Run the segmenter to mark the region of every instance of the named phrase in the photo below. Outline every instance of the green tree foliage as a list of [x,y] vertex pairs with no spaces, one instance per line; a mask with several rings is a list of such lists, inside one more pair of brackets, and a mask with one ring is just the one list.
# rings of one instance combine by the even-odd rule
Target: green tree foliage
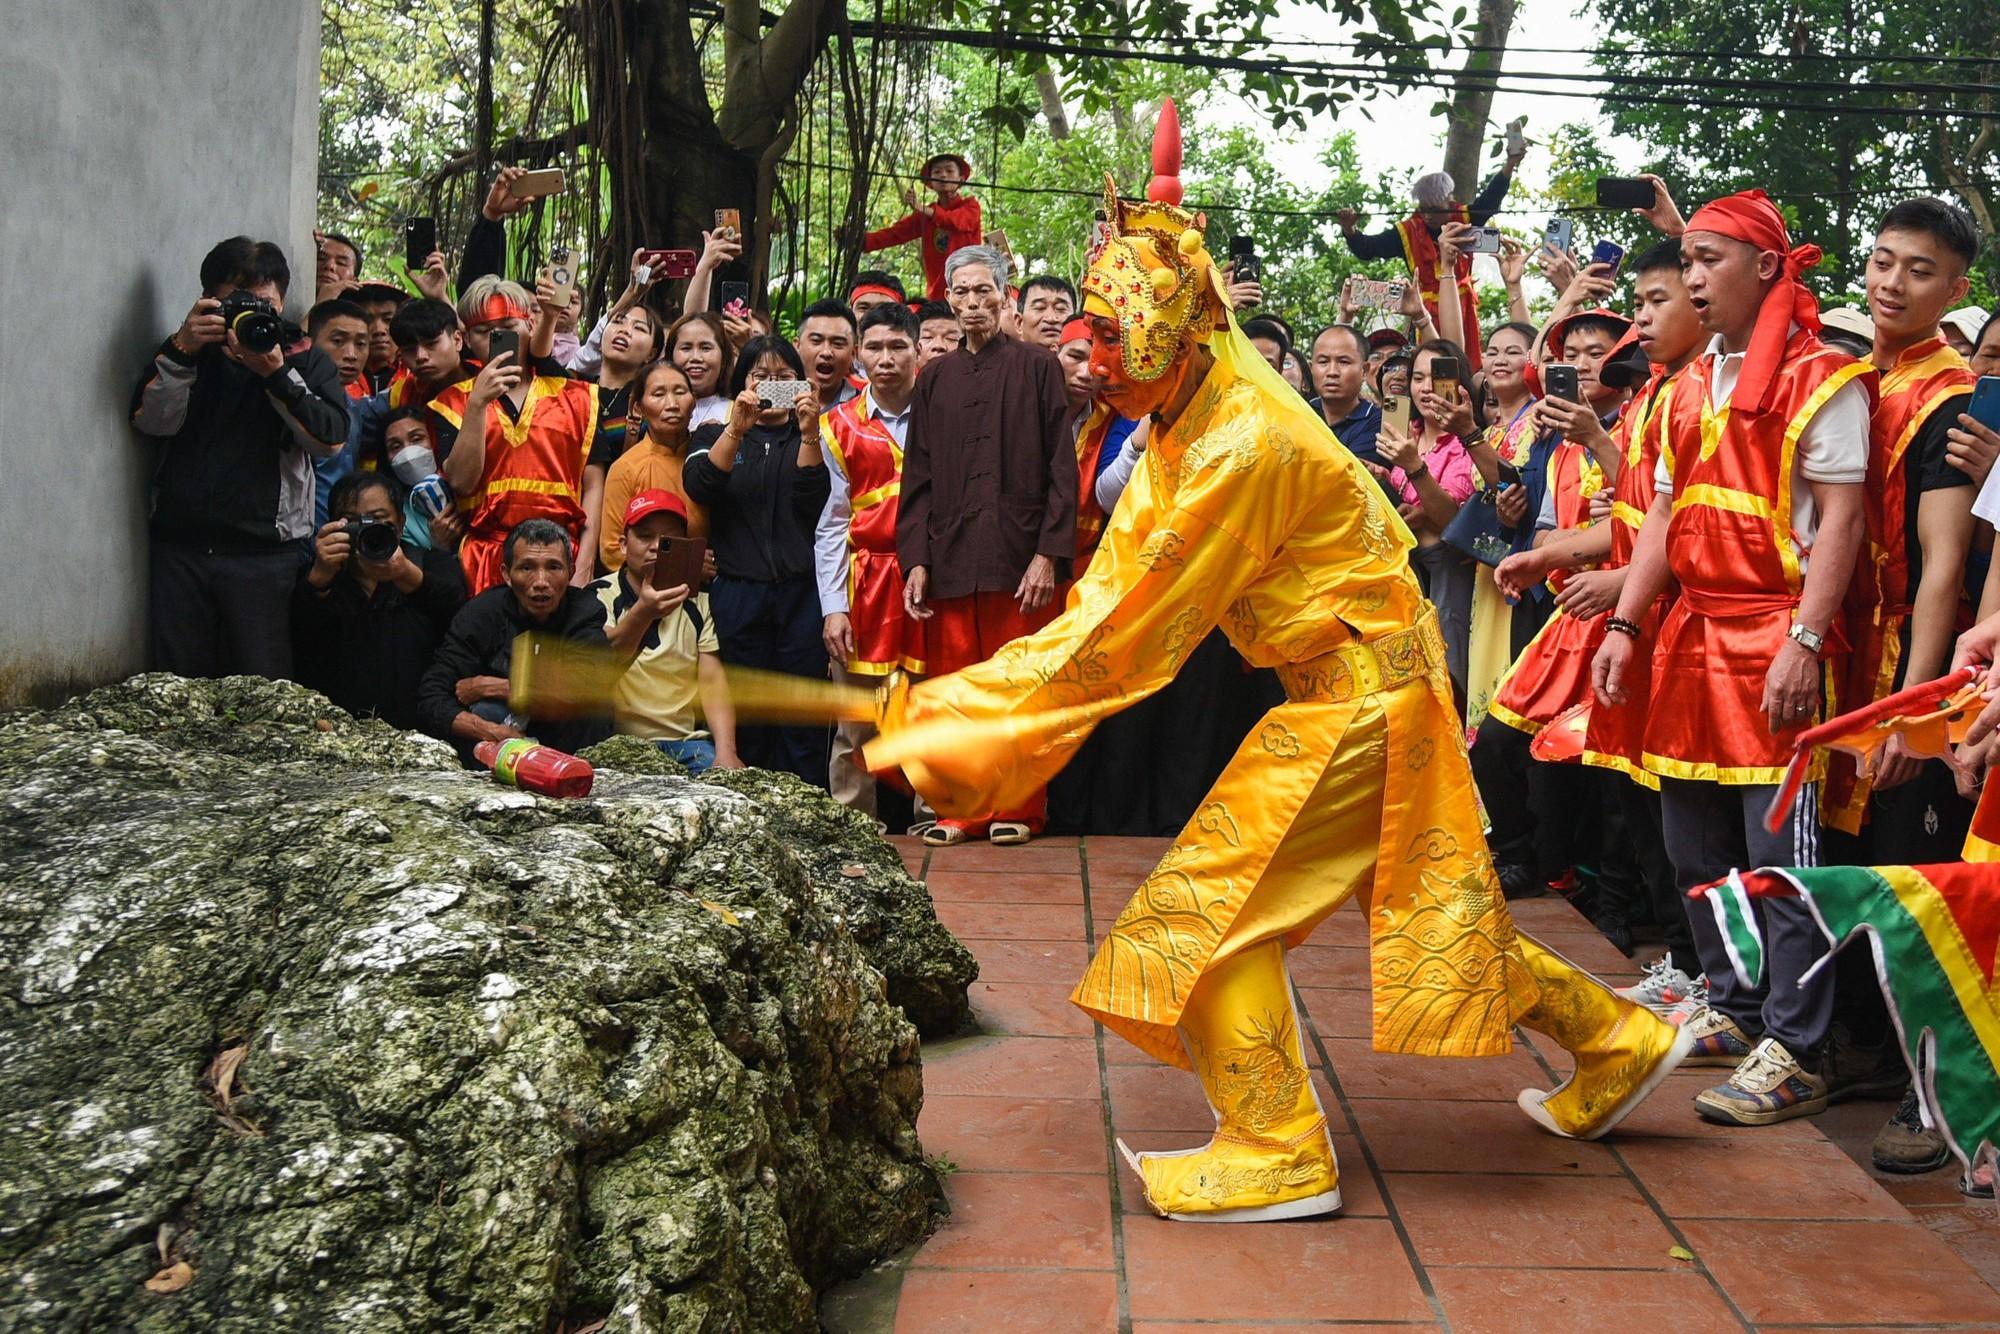
[[[2000,82],[2000,5],[1938,6],[1913,0],[1882,0],[1865,8],[1849,0],[1591,0],[1590,9],[1623,52],[1597,58],[1605,72],[1660,81],[1669,101],[1608,104],[1610,123],[1650,146],[1648,166],[1670,181],[1686,205],[1749,187],[1764,187],[1788,210],[1798,238],[1819,243],[1828,255],[1823,281],[1833,288],[1856,286],[1875,218],[1896,200],[1924,192],[1953,196],[1972,211],[1989,238],[1985,261],[1989,279],[1995,274],[1994,193],[2000,186],[2000,121],[1996,121],[1995,88]],[[1955,113],[1947,119],[1910,113],[1939,107]],[[1723,58],[1672,52],[1764,53]],[[1950,63],[1968,55],[1989,63]],[[1738,80],[1765,81],[1764,86],[1740,87]]]

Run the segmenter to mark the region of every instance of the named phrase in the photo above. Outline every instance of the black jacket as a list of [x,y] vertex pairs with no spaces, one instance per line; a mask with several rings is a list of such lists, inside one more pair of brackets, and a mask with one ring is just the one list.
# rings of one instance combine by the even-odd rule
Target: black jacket
[[708,451],[724,427],[711,422],[692,433],[683,468],[683,481],[690,499],[707,507],[718,573],[728,577],[767,583],[814,576],[813,533],[830,491],[830,479],[825,464],[801,469],[796,462],[801,436],[794,420],[779,427],[752,425],[741,445],[733,469],[725,473],[711,461]]
[[[509,677],[513,640],[530,630],[582,643],[606,644],[604,606],[594,594],[572,586],[547,621],[538,625],[530,619],[505,584],[472,598],[458,611],[419,685],[417,705],[420,728],[433,736],[452,741],[469,754],[469,748],[452,735],[452,724],[463,708],[455,693],[458,680],[476,676]],[[547,745],[573,753],[611,735],[609,705],[602,719],[547,721],[530,718],[522,731]]]
[[324,693],[333,702],[356,716],[375,716],[401,729],[418,729],[418,688],[456,614],[466,601],[466,587],[460,564],[452,554],[405,545],[404,554],[423,569],[423,582],[411,596],[383,581],[370,597],[348,567],[322,594],[307,581],[310,566],[301,569],[293,600],[294,659],[301,682]]
[[312,459],[335,456],[346,445],[349,403],[331,360],[308,344],[291,351],[276,374],[260,378],[211,345],[191,360],[167,341],[157,352],[134,393],[131,422],[140,433],[164,441],[154,478],[152,528],[158,538],[205,549],[251,551],[282,546],[309,536],[314,528],[316,490]]

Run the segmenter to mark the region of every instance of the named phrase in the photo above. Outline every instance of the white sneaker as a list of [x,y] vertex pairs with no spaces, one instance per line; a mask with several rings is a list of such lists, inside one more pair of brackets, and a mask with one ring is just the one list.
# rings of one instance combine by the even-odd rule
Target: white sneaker
[[1707,1008],[1709,1003],[1709,991],[1706,975],[1695,978],[1692,988],[1686,996],[1663,1011],[1655,1011],[1670,1024],[1680,1025]]
[[1662,1014],[1683,1002],[1696,990],[1695,980],[1673,965],[1667,955],[1645,965],[1643,979],[1633,986],[1617,989],[1617,995]]

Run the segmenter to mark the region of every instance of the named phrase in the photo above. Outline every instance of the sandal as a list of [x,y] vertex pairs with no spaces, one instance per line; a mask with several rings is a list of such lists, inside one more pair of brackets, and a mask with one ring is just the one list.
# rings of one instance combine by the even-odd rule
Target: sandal
[[914,822],[904,831],[905,835],[920,837],[926,834],[939,823],[934,819],[926,819]]
[[967,832],[961,827],[939,822],[924,831],[921,837],[924,844],[931,847],[947,847],[959,845],[967,841]]
[[1034,836],[1033,830],[1025,823],[1013,821],[994,821],[990,826],[988,836],[992,845],[1005,846],[1023,845],[1030,842]]

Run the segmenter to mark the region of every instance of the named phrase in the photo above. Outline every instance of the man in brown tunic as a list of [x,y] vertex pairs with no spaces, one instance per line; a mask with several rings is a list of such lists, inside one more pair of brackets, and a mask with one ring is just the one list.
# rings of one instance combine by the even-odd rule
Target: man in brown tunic
[[[987,246],[971,246],[953,252],[946,264],[947,295],[964,331],[965,345],[925,367],[917,385],[904,464],[896,538],[909,612],[925,622],[926,671],[942,675],[984,660],[1010,640],[1042,627],[1060,610],[1060,586],[1074,552],[1078,473],[1069,432],[1067,396],[1059,363],[1046,349],[1005,335],[1000,326],[1007,270],[1005,258]],[[941,820],[924,838],[937,846],[986,835],[995,843],[1025,843],[1045,825],[1046,796],[1040,791],[1020,808],[969,820]]]

